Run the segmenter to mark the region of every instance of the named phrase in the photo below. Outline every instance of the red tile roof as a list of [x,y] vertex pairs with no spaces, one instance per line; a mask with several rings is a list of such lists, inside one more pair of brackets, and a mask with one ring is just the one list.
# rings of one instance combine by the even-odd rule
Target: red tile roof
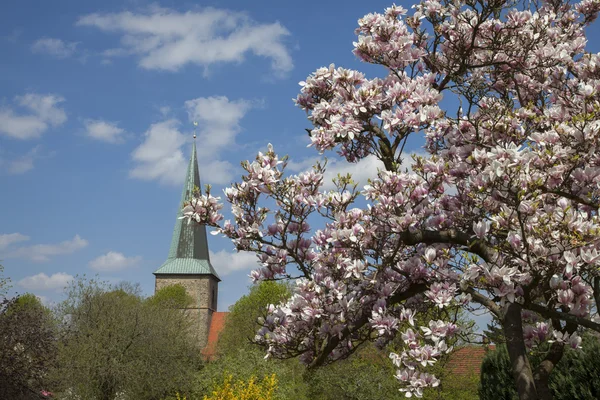
[[209,330],[207,345],[202,351],[203,356],[208,360],[212,360],[216,357],[217,345],[219,335],[223,328],[224,327],[226,318],[229,313],[227,312],[213,312],[211,320],[211,324]]
[[495,345],[490,345],[486,347],[482,346],[468,346],[462,347],[454,351],[450,356],[447,366],[453,374],[466,375],[473,373],[479,375],[482,362],[488,350],[495,350]]

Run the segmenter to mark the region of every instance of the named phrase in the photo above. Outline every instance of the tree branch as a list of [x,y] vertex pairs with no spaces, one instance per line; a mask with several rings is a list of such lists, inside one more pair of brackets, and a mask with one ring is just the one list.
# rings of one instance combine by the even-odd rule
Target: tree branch
[[554,318],[559,319],[568,323],[572,323],[591,329],[595,331],[600,332],[600,324],[584,318],[576,316],[572,314],[567,313],[549,309],[543,306],[537,304],[531,303],[527,303],[523,305],[524,308],[537,313],[547,318]]
[[470,294],[473,300],[474,301],[484,306],[497,317],[500,319],[502,318],[501,310],[499,306],[491,300],[475,290],[475,289],[470,287],[462,291],[469,294]]
[[597,210],[600,206],[599,203],[587,200],[580,197],[574,194],[559,190],[551,190],[543,186],[539,189],[544,193],[549,194],[553,194],[573,201],[577,203],[591,207]]
[[431,231],[427,230],[413,231],[406,231],[399,234],[405,244],[410,245],[415,245],[420,243],[429,244],[443,243],[460,245],[467,247],[467,251],[475,254],[487,262],[492,262],[496,257],[496,252],[481,241],[473,238],[473,235],[453,229],[441,231]]
[[[325,341],[320,353],[308,366],[309,369],[323,365],[333,350],[337,347],[341,340],[346,338],[363,327],[367,323],[371,313],[363,311],[362,315],[352,323],[349,324],[342,330],[341,335],[331,336]],[[407,290],[395,294],[389,299],[389,304],[396,304],[425,291],[427,289],[427,285],[423,283],[410,285]]]

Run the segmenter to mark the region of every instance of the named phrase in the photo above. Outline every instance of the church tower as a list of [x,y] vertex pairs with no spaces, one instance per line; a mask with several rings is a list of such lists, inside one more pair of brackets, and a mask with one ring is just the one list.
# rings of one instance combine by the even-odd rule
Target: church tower
[[217,309],[218,283],[220,279],[210,261],[206,230],[205,226],[193,222],[189,224],[185,220],[179,219],[182,215],[183,203],[190,200],[195,187],[201,188],[196,151],[195,134],[194,142],[184,185],[179,205],[168,258],[154,273],[155,277],[155,292],[168,285],[181,284],[194,300],[186,311],[193,322],[193,329],[198,336],[199,344],[202,349],[206,346],[213,315]]

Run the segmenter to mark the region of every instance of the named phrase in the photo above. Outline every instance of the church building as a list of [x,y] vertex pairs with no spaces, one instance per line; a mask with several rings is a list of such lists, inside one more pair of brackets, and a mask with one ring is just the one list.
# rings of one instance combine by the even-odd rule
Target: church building
[[214,342],[209,345],[209,335],[215,343],[223,324],[226,313],[217,313],[218,285],[221,280],[212,265],[210,260],[206,230],[206,226],[195,223],[188,224],[186,220],[181,219],[183,203],[190,200],[195,187],[201,188],[194,134],[194,142],[178,209],[170,249],[167,260],[154,272],[155,278],[155,292],[168,285],[181,284],[193,299],[193,303],[185,310],[192,321],[194,333],[198,338],[200,348],[205,349],[204,354],[209,346],[214,353]]

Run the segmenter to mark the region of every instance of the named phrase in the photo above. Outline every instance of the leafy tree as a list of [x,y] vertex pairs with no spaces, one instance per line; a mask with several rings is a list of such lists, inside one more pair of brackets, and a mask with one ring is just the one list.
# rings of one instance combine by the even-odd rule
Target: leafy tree
[[53,319],[51,314],[33,294],[26,294],[9,299],[3,299],[0,303],[0,398],[17,400],[26,399],[38,399],[45,398],[42,394],[42,390],[47,390],[52,384],[48,374],[49,370],[54,367],[56,359],[56,333]]
[[90,400],[113,400],[117,396],[124,399],[161,399],[168,394],[188,390],[199,367],[199,350],[189,332],[189,322],[182,311],[163,306],[160,301],[144,301],[136,286],[126,285],[113,286],[93,280],[77,279],[70,285],[67,298],[59,307],[62,324],[62,338],[59,349],[59,366],[57,373],[63,394],[67,398],[78,396]]
[[293,399],[297,400],[308,399],[307,394],[308,388],[304,379],[303,368],[294,360],[282,360],[272,359],[264,360],[264,348],[252,343],[257,330],[261,326],[257,322],[259,318],[264,317],[268,304],[277,304],[287,299],[290,294],[289,287],[285,284],[277,282],[262,282],[250,287],[249,293],[243,296],[231,307],[223,329],[219,336],[217,348],[220,357],[205,366],[198,376],[195,392],[198,396],[203,396],[216,390],[223,383],[223,376],[231,376],[233,380],[247,382],[253,377],[260,380],[276,374],[279,382],[274,392],[275,399]]
[[[499,319],[506,342],[514,379],[520,399],[552,398],[548,383],[553,369],[569,346],[579,347],[581,329],[600,331],[600,323],[594,315],[600,295],[599,208],[600,191],[597,149],[600,142],[600,55],[587,53],[585,28],[596,19],[600,6],[597,0],[535,2],[515,0],[429,0],[416,4],[412,12],[394,5],[381,14],[370,14],[359,20],[354,53],[363,61],[383,67],[384,76],[368,79],[360,72],[336,67],[320,68],[303,82],[296,104],[309,115],[311,144],[320,152],[335,150],[350,163],[376,159],[382,167],[361,193],[349,176],[339,176],[336,191],[322,192],[325,165],[317,164],[313,170],[290,176],[271,145],[252,162],[244,162],[245,176],[224,193],[232,206],[233,220],[222,224],[221,205],[209,192],[191,199],[183,211],[188,218],[213,226],[233,241],[238,250],[255,252],[264,266],[252,274],[258,280],[299,278],[289,303],[272,309],[260,333],[272,356],[283,358],[299,356],[310,368],[343,359],[369,339],[389,340],[399,334],[410,349],[390,355],[403,391],[421,397],[423,389],[440,383],[427,369],[449,349],[445,340],[456,332],[456,325],[444,318],[432,325],[398,329],[402,321],[411,321],[418,306],[480,305]],[[555,339],[538,368],[532,368],[527,357],[528,347],[538,346]],[[424,154],[408,157],[404,149],[419,137],[425,138]]]
[[189,295],[181,284],[175,284],[166,286],[160,289],[152,296],[148,300],[149,304],[178,309],[183,309],[193,303],[193,298]]
[[[600,339],[596,336],[584,334],[581,351],[575,351],[570,349],[566,351],[564,356],[557,364],[550,378],[549,386],[554,399],[559,400],[591,400],[600,398],[600,365],[598,361],[600,354]],[[510,359],[505,345],[501,345],[494,351],[488,353],[482,365],[479,393],[482,400],[510,400],[519,398],[511,373]],[[542,360],[543,351],[530,354],[530,363],[537,366]]]
[[218,349],[219,353],[227,353],[242,346],[248,346],[257,347],[252,344],[257,331],[260,327],[258,321],[265,316],[267,308],[270,304],[278,304],[287,300],[291,296],[290,288],[285,284],[277,282],[269,282],[267,281],[250,287],[248,294],[243,296],[230,307],[225,324],[224,328],[219,336]]
[[482,400],[490,400],[494,399],[503,400],[512,400],[518,398],[511,372],[510,362],[506,346],[498,345],[495,351],[488,353],[482,364],[481,371],[481,377],[479,393]]
[[349,358],[313,371],[307,376],[308,380],[309,393],[308,398],[312,399],[335,400],[341,399],[354,400],[368,399],[375,400],[382,400],[405,399],[404,394],[398,391],[397,382],[394,378],[394,370],[385,353],[371,344],[362,348]]

